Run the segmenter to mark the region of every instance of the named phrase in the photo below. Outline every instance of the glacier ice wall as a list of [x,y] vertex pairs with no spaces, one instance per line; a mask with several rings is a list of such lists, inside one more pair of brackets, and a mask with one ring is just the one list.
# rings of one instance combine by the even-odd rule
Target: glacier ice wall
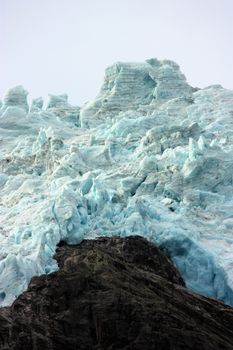
[[233,306],[233,183],[233,92],[216,85],[201,89],[190,87],[176,62],[151,59],[143,63],[117,63],[107,68],[103,84],[97,97],[80,108],[69,104],[67,95],[50,95],[46,107],[41,98],[34,99],[29,109],[26,90],[20,86],[8,90],[0,110],[0,285],[0,306],[9,305],[27,286],[32,276],[52,272],[58,268],[53,256],[57,243],[61,240],[74,243],[104,235],[142,235],[157,244],[170,255],[189,287],[203,294],[223,300]]

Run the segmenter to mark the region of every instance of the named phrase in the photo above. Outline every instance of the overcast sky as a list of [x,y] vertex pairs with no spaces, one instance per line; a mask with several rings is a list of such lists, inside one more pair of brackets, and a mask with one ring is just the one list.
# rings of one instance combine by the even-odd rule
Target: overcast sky
[[0,0],[0,97],[10,87],[21,84],[29,91],[31,97],[45,96],[49,93],[59,94],[64,92],[68,93],[71,103],[80,105],[94,97],[97,93],[101,84],[106,66],[116,61],[134,61],[139,62],[152,57],[172,59],[177,62],[191,85],[201,87],[216,83],[220,83],[227,88],[233,89],[233,0]]

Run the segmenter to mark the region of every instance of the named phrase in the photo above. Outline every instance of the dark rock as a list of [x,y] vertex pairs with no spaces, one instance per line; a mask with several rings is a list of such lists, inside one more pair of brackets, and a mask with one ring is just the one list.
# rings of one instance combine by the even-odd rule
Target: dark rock
[[122,350],[153,349],[164,350],[177,349],[190,350],[233,349],[233,309],[216,300],[200,296],[185,288],[183,280],[165,255],[153,245],[140,237],[118,238],[114,237],[82,242],[80,245],[70,246],[61,243],[56,255],[60,268],[58,272],[33,278],[27,291],[20,296],[11,307],[0,309],[0,350],[48,350],[100,349]]

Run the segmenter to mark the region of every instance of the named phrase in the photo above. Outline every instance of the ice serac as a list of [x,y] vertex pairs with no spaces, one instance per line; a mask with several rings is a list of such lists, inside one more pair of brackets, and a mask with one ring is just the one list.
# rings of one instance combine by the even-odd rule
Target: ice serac
[[28,104],[27,99],[28,92],[20,85],[18,86],[16,86],[8,90],[3,101],[2,111],[3,110],[4,111],[9,107],[17,107],[22,109],[27,112],[28,112],[29,108]]
[[125,63],[119,62],[107,68],[105,72],[104,82],[99,93],[94,101],[92,101],[83,106],[80,115],[82,126],[89,127],[98,126],[101,121],[102,123],[107,116],[113,117],[120,112],[129,110],[138,111],[143,110],[143,106],[148,105],[156,106],[156,104],[176,97],[185,96],[189,96],[193,89],[188,85],[184,76],[180,71],[179,66],[175,63],[169,60],[159,61],[156,59],[151,59],[143,63]]
[[53,271],[58,267],[53,257],[57,243],[62,239],[71,244],[100,236],[127,236],[140,234],[161,247],[170,256],[182,275],[187,286],[206,295],[221,299],[233,306],[233,219],[232,215],[233,209],[233,129],[232,125],[233,107],[233,92],[216,85],[201,89],[194,89],[188,85],[178,66],[174,62],[151,59],[143,63],[117,63],[106,69],[104,82],[97,98],[82,107],[70,106],[66,95],[50,97],[48,107],[27,113],[20,97],[11,105],[5,99],[0,120],[0,137],[5,142],[0,142],[0,240],[0,287],[1,305],[8,305],[26,288],[32,276]]
[[33,99],[31,104],[30,111],[31,112],[36,112],[40,111],[43,107],[43,105],[44,101],[43,101],[42,97],[38,97],[38,98]]
[[68,101],[68,96],[67,94],[55,95],[50,94],[48,100],[46,108],[46,110],[50,112],[55,114],[57,116],[67,120],[72,121],[75,125],[80,126],[79,115],[80,107],[76,106],[72,106]]
[[47,105],[47,109],[56,108],[66,108],[70,106],[68,103],[68,96],[67,94],[55,95],[50,94],[49,97]]

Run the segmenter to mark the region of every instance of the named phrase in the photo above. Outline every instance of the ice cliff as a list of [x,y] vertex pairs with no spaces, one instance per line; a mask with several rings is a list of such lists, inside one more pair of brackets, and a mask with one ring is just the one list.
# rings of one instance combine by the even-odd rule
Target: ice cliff
[[2,306],[10,304],[27,286],[32,276],[57,270],[57,264],[53,257],[57,243],[62,240],[72,243],[100,236],[117,236],[142,235],[165,250],[179,270],[187,286],[203,294],[224,300],[228,304],[233,305],[233,146],[233,92],[216,85],[203,89],[191,88],[175,62],[164,60],[150,59],[143,63],[117,63],[107,68],[103,84],[97,97],[80,108],[69,104],[67,95],[50,96],[46,106],[41,98],[34,99],[29,108],[27,100],[27,93],[22,86],[15,87],[7,92],[0,111],[0,233],[1,237],[0,254],[0,301]]

